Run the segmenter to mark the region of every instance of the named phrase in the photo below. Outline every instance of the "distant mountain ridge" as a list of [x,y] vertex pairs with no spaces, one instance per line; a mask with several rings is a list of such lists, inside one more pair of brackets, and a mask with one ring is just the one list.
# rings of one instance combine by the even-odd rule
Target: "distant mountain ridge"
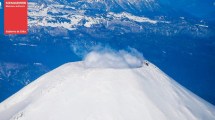
[[44,3],[51,4],[55,3],[64,4],[66,5],[71,4],[75,5],[80,9],[96,9],[101,11],[116,12],[120,12],[124,11],[133,13],[138,14],[143,14],[141,15],[148,13],[148,14],[161,15],[161,14],[175,16],[173,15],[179,16],[185,14],[189,15],[193,17],[194,16],[198,18],[204,19],[214,20],[213,14],[215,10],[215,6],[213,2],[214,1],[206,0],[207,1],[199,0],[195,0],[189,1],[183,0],[179,1],[169,0],[56,0],[31,0],[29,1],[40,3]]
[[[36,3],[47,3],[51,4],[55,3],[64,4],[72,4],[78,6],[79,6],[80,9],[98,9],[102,11],[102,10],[107,11],[123,11],[138,12],[155,11],[155,9],[159,8],[159,4],[154,0],[60,0],[56,1],[52,0],[46,0],[44,1],[40,0]],[[35,0],[29,0],[32,2],[36,2]]]

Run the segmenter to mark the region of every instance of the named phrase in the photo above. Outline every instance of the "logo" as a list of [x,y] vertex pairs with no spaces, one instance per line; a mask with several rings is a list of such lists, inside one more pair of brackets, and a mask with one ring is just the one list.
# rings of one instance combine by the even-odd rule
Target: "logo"
[[[27,34],[28,31],[27,30],[28,27],[27,22],[27,1],[29,0],[4,0],[5,4],[3,3],[2,3],[3,5],[2,6],[4,10],[4,34]],[[4,7],[5,5],[5,9]]]

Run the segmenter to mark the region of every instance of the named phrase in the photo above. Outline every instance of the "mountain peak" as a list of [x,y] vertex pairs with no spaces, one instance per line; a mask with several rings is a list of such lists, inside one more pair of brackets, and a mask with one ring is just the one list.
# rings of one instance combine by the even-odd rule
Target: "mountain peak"
[[14,120],[57,120],[65,119],[84,120],[111,120],[115,119],[120,120],[143,120],[141,119],[153,120],[157,119],[162,120],[179,120],[183,119],[194,120],[199,120],[204,119],[211,120],[215,119],[214,106],[211,105],[184,88],[166,75],[164,73],[151,63],[145,64],[143,63],[142,67],[134,68],[122,68],[118,69],[112,68],[90,68],[85,66],[85,62],[75,62],[66,64],[42,76],[5,101],[0,104],[0,119],[5,120],[9,119]]

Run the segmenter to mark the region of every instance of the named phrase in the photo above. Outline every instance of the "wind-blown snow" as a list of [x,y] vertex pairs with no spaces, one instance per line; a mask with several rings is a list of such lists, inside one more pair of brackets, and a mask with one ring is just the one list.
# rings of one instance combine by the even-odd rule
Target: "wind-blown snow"
[[[151,63],[147,66],[143,62],[142,67],[136,68],[126,68],[120,69],[100,67],[94,68],[86,67],[86,63],[87,59],[96,56],[98,62],[104,58],[110,58],[108,57],[103,57],[109,55],[93,52],[88,55],[85,61],[81,62],[69,63],[62,66],[42,76],[12,96],[0,104],[0,120],[78,120],[154,120],[215,120],[215,110],[214,106],[195,95],[180,85],[173,80]],[[110,54],[111,61],[115,57],[119,59],[117,55]],[[120,64],[119,61],[116,61],[115,65]],[[127,53],[121,55],[126,57]]]
[[142,67],[143,63],[143,56],[135,50],[133,48],[133,53],[129,53],[126,51],[122,50],[118,52],[111,50],[97,51],[90,52],[85,58],[84,62],[86,67],[97,68],[133,68]]

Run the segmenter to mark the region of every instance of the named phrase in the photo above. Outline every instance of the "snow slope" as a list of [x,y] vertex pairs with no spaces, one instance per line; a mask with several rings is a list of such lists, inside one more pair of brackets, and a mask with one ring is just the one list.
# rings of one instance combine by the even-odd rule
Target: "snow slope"
[[151,63],[148,66],[143,63],[143,65],[135,68],[118,68],[86,67],[85,62],[80,62],[68,63],[42,76],[6,100],[0,104],[0,120],[77,120],[152,120],[215,120],[215,107],[192,93],[177,83]]

